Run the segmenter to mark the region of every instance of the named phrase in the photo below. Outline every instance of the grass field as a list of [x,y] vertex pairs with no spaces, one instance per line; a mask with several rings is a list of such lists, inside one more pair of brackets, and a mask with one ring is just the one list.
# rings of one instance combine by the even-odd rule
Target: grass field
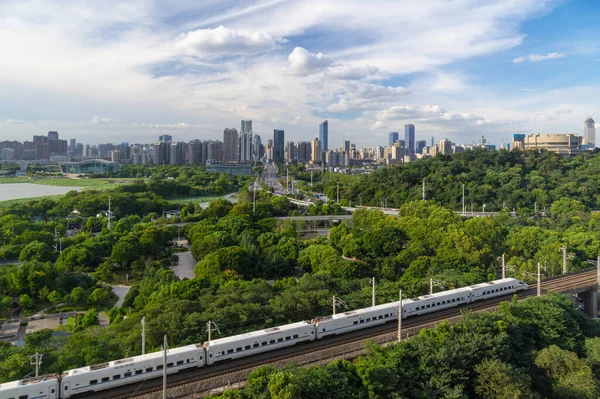
[[196,197],[191,197],[171,198],[167,200],[170,202],[183,204],[192,203],[204,203],[211,202],[219,198],[221,198],[221,196],[200,196]]
[[50,199],[59,199],[64,196],[62,195],[51,195],[47,196],[37,197],[27,198],[23,198],[0,201],[0,209],[3,208],[9,207],[13,205],[26,203],[26,202],[38,200],[45,198]]

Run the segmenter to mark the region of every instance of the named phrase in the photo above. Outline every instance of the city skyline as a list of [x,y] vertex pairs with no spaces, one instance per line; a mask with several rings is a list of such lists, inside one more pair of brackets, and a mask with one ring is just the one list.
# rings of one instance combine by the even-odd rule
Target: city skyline
[[[593,70],[600,48],[596,40],[598,11],[593,2],[524,0],[518,1],[487,0],[479,3],[438,1],[390,3],[385,1],[313,2],[239,2],[198,3],[133,0],[116,7],[96,0],[76,5],[59,2],[8,1],[0,4],[3,68],[0,72],[0,139],[29,140],[32,135],[54,130],[94,145],[106,141],[150,142],[159,134],[175,135],[185,141],[214,139],[233,121],[253,119],[253,131],[266,138],[273,129],[285,130],[287,140],[298,141],[314,137],[314,128],[325,119],[331,123],[328,140],[335,144],[348,139],[362,148],[386,143],[389,131],[402,132],[405,124],[415,124],[418,137],[445,137],[456,142],[473,142],[484,133],[492,144],[510,140],[512,133],[584,133],[581,121],[596,110],[598,79]],[[18,46],[10,38],[19,37]]]

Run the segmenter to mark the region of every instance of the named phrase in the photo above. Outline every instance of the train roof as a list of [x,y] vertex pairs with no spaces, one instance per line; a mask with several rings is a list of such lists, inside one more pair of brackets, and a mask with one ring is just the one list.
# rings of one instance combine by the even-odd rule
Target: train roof
[[13,381],[8,382],[0,384],[0,391],[23,386],[30,385],[51,380],[55,380],[57,376],[54,374],[44,375],[39,377],[35,377],[21,380]]
[[[67,376],[72,376],[93,371],[99,370],[110,367],[110,368],[130,363],[136,363],[141,361],[152,360],[159,358],[162,358],[162,351],[158,351],[150,353],[103,363],[87,366],[66,371]],[[197,344],[168,349],[168,354],[177,354],[189,351],[195,349],[201,349],[203,345]]]
[[487,282],[477,284],[469,286],[468,288],[472,288],[472,289],[488,287],[494,285],[502,284],[506,283],[515,282],[519,280],[512,278],[505,278],[503,279],[495,280]]
[[206,343],[209,347],[212,345],[223,345],[235,342],[240,339],[256,338],[257,339],[270,336],[274,334],[288,331],[292,331],[296,329],[310,325],[307,321],[300,322],[284,325],[246,333],[218,339],[212,340]]

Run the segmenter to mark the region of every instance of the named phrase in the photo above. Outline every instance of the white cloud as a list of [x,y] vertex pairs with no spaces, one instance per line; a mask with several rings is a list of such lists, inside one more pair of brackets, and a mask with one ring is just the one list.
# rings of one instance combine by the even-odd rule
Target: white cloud
[[531,62],[538,62],[547,60],[564,58],[566,54],[559,53],[553,52],[555,53],[549,53],[545,55],[539,54],[532,54],[525,56],[518,57],[513,59],[513,63],[518,64],[518,63],[522,63],[526,61]]
[[356,67],[352,67],[348,65],[337,65],[327,69],[325,73],[326,76],[334,79],[351,80],[357,80],[364,79],[371,76],[375,75],[379,72],[378,68],[371,66]]
[[278,49],[280,40],[277,40],[265,32],[248,30],[233,30],[219,25],[216,29],[200,29],[184,33],[179,36],[174,44],[175,52],[179,55],[200,57],[215,58],[225,55],[252,55]]
[[288,55],[289,66],[288,71],[291,75],[306,76],[320,71],[333,64],[333,61],[321,53],[312,53],[301,47],[297,47]]
[[97,116],[93,116],[90,122],[92,124],[109,124],[118,123],[118,121],[114,119],[110,118],[99,117]]

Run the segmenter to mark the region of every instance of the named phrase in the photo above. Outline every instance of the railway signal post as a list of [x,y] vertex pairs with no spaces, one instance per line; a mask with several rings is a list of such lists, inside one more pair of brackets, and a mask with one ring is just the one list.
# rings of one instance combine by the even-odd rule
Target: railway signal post
[[375,288],[375,277],[373,277],[372,280],[372,306],[375,307],[376,305]]
[[145,353],[145,327],[146,323],[145,322],[145,316],[144,316],[141,321],[142,329],[142,345],[141,354],[144,355]]
[[538,297],[541,296],[541,265],[538,261],[537,274],[537,295]]
[[39,375],[39,367],[42,362],[42,360],[43,354],[40,354],[36,352],[36,354],[31,356],[30,357],[30,365],[35,365],[35,377],[37,378]]

